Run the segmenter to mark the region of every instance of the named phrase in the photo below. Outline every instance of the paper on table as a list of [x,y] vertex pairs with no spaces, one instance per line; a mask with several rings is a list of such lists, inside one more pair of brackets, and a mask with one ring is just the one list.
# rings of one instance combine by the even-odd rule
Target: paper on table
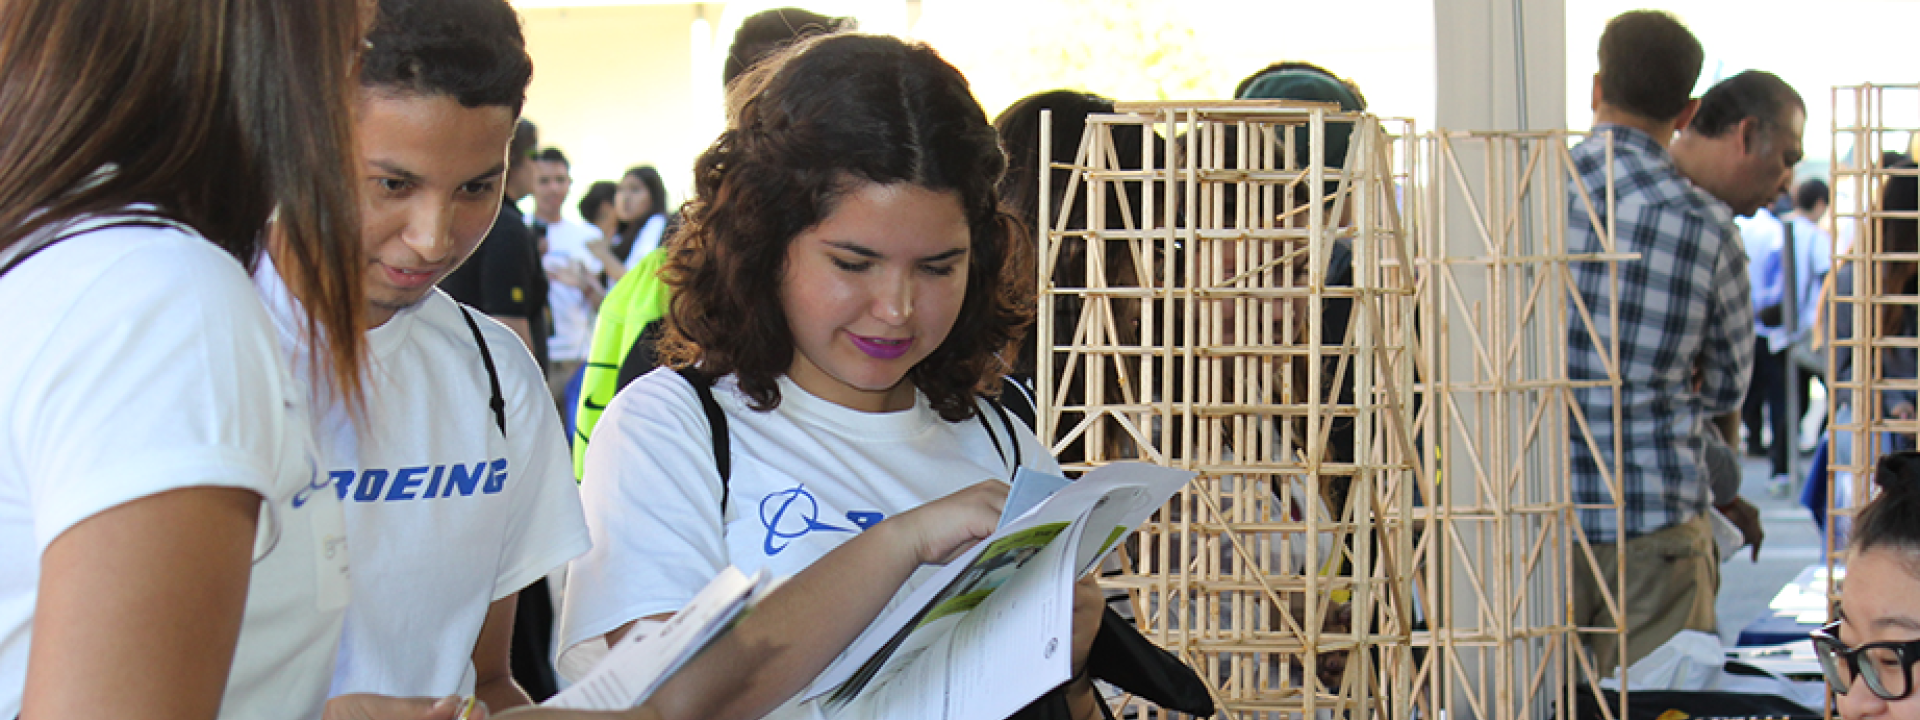
[[765,594],[772,585],[768,572],[763,568],[750,577],[731,565],[714,578],[673,618],[648,630],[637,628],[609,651],[605,658],[579,682],[541,704],[549,707],[584,710],[622,710],[638,706],[677,670],[727,628]]

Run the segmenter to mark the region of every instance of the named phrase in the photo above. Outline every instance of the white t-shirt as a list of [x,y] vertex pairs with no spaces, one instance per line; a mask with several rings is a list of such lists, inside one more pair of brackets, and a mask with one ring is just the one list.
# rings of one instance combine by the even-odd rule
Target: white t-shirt
[[[41,555],[60,534],[82,521],[126,502],[193,485],[255,490],[264,500],[242,627],[219,715],[224,718],[317,717],[326,694],[348,589],[342,510],[312,461],[305,394],[294,391],[270,321],[239,262],[189,230],[126,226],[70,236],[0,278],[0,334],[8,350],[0,353],[0,521],[0,718],[20,712]],[[0,265],[41,240],[33,238],[0,253]]]
[[[596,310],[590,306],[581,290],[551,277],[548,299],[553,321],[548,347],[550,360],[559,361],[579,361],[585,359],[593,331]],[[602,264],[587,248],[587,243],[601,237],[600,231],[595,227],[576,220],[564,218],[548,225],[546,233],[547,249],[543,257],[543,267],[551,274],[571,265],[577,265],[596,275],[602,271]],[[536,218],[529,214],[526,218],[530,226]]]
[[624,261],[627,265],[631,266],[660,245],[669,218],[664,214],[654,214],[648,218],[636,235],[634,243],[630,248]]
[[[354,566],[353,593],[332,686],[333,693],[370,692],[406,697],[471,693],[475,679],[470,658],[490,603],[517,591],[586,550],[587,538],[567,448],[545,383],[521,341],[507,328],[473,311],[493,356],[506,403],[507,436],[503,439],[489,407],[489,381],[478,349],[457,304],[438,290],[366,334],[370,363],[365,390],[368,432],[357,432],[344,408],[337,404],[319,415],[316,432],[321,468],[344,507]],[[305,379],[300,326],[292,300],[271,264],[263,259],[254,279],[278,326],[283,350],[295,359],[296,377]]]
[[[889,413],[864,413],[817,398],[782,376],[780,405],[769,412],[752,411],[732,376],[721,378],[712,389],[727,417],[732,467],[726,518],[721,517],[721,481],[715,465],[711,431],[694,389],[672,369],[660,368],[634,381],[610,402],[587,453],[582,493],[594,547],[571,565],[561,624],[562,674],[578,673],[602,646],[600,637],[634,619],[680,610],[713,576],[730,564],[750,573],[765,567],[778,579],[792,576],[862,530],[892,516],[989,478],[1009,480],[1012,449],[999,416],[982,401],[980,410],[1009,455],[1004,459],[978,419],[946,423],[918,393],[913,409]],[[1024,466],[1059,473],[1058,464],[1018,419],[1011,419]],[[908,593],[930,573],[923,567],[899,592]]]

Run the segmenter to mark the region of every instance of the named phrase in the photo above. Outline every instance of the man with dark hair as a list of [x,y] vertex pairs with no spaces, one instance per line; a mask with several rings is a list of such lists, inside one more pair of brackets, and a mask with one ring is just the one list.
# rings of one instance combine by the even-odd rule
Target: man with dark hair
[[1802,140],[1806,115],[1803,100],[1789,85],[1771,73],[1751,69],[1717,83],[1699,100],[1697,112],[1673,142],[1672,154],[1681,172],[1696,185],[1730,206],[1736,216],[1751,216],[1790,189],[1793,168],[1803,155]]
[[[1602,105],[1614,111],[1656,121],[1674,120],[1676,125],[1684,125],[1694,105],[1691,94],[1703,64],[1705,54],[1700,44],[1687,28],[1665,12],[1641,10],[1624,13],[1610,20],[1602,36],[1598,50],[1600,71],[1595,75],[1594,98],[1596,114]],[[1654,133],[1663,147],[1670,132]]]
[[[502,183],[511,184],[510,158],[527,158],[532,134],[515,130],[532,71],[516,15],[504,0],[381,0],[363,66],[354,128],[361,193],[369,362],[363,408],[334,405],[316,410],[314,457],[330,488],[344,500],[352,588],[331,691],[411,697],[474,694],[497,710],[530,702],[515,676],[509,650],[522,589],[587,549],[589,544],[558,421],[543,378],[513,332],[452,300],[434,287],[502,225],[526,234],[516,214],[501,222]],[[297,321],[297,300],[265,258],[254,279],[281,326],[283,344],[292,357],[306,357],[307,332]]]
[[834,18],[792,6],[762,11],[746,18],[736,31],[723,67],[723,86],[731,86],[735,78],[766,57],[798,40],[811,36],[855,29],[856,23],[853,18]]
[[[1784,225],[1766,208],[1790,188],[1793,166],[1801,159],[1805,111],[1803,101],[1791,87],[1771,73],[1749,70],[1715,84],[1700,100],[1694,117],[1673,143],[1672,154],[1681,173],[1740,217],[1743,243],[1759,281],[1753,286],[1755,307],[1778,307],[1784,303],[1785,278],[1779,254],[1784,245]],[[1774,442],[1770,454],[1775,487],[1784,487],[1792,481],[1788,476],[1791,420],[1787,416],[1786,355],[1790,339],[1782,319],[1770,316],[1756,325],[1753,377],[1759,395],[1749,399],[1742,414],[1749,419],[1750,449],[1758,448],[1762,407],[1773,415]]]
[[548,294],[552,331],[547,342],[548,358],[547,375],[551,392],[558,402],[565,397],[565,386],[585,361],[596,312],[605,291],[599,280],[603,265],[588,248],[588,243],[600,239],[601,232],[591,224],[563,217],[564,202],[571,187],[570,165],[564,153],[555,147],[547,147],[537,154],[533,163],[535,171],[534,212],[527,220],[534,234],[546,246],[541,262],[551,283]]
[[[1689,97],[1704,57],[1697,39],[1673,17],[1661,12],[1635,10],[1610,20],[1599,44],[1600,68],[1593,82],[1594,133],[1571,152],[1581,185],[1570,189],[1568,253],[1638,253],[1639,259],[1619,264],[1617,288],[1607,262],[1574,262],[1570,267],[1591,325],[1570,314],[1568,374],[1576,382],[1620,380],[1617,405],[1611,387],[1577,387],[1573,396],[1593,439],[1576,422],[1572,429],[1572,490],[1583,532],[1594,545],[1596,564],[1576,552],[1573,624],[1588,627],[1613,625],[1599,581],[1612,585],[1625,565],[1626,586],[1613,589],[1626,614],[1628,646],[1583,635],[1602,668],[1630,665],[1685,628],[1714,632],[1718,568],[1710,495],[1700,458],[1706,419],[1738,408],[1745,390],[1754,340],[1745,255],[1727,207],[1682,178],[1668,149],[1675,131],[1693,118],[1696,103]],[[1599,229],[1610,227],[1618,245],[1608,248]],[[1610,485],[1619,489],[1622,512],[1603,508],[1617,499]],[[1597,218],[1577,192],[1591,193]],[[1610,178],[1615,201],[1609,208],[1605,193]]]

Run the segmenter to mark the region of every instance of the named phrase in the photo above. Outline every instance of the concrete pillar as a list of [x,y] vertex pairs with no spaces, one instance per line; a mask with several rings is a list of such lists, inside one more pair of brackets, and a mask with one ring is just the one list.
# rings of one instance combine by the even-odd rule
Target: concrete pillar
[[[1565,127],[1566,87],[1565,74],[1566,40],[1564,0],[1434,0],[1436,129],[1454,130],[1551,130]],[[1473,686],[1500,696],[1526,686],[1512,677],[1478,677],[1478,672],[1507,672],[1494,668],[1539,656],[1537,649],[1521,649],[1526,643],[1507,640],[1505,649],[1477,648],[1466,653],[1490,653],[1479,663],[1463,660],[1464,676],[1455,676],[1449,718],[1459,720],[1473,716],[1473,707],[1460,693]],[[1465,258],[1487,255],[1463,198],[1455,188],[1441,200],[1446,203],[1448,255]],[[1503,634],[1475,612],[1475,591],[1458,571],[1451,592],[1453,611],[1430,619],[1435,625]],[[1450,377],[1461,382],[1473,378],[1473,346],[1462,318],[1448,324]],[[1471,504],[1473,470],[1466,453],[1448,451],[1445,486],[1458,504]],[[1500,537],[1502,525],[1460,522],[1454,528],[1467,548],[1512,541]],[[1485,282],[1474,282],[1474,270],[1456,267],[1455,274],[1468,305],[1486,303]],[[1486,175],[1478,154],[1462,146],[1461,173],[1477,186]],[[1536,717],[1548,717],[1557,693],[1549,686],[1531,703]],[[1511,718],[1515,707],[1497,699],[1488,709],[1492,720]],[[1542,578],[1527,589],[1532,597],[1551,593],[1556,583]],[[1554,621],[1544,617],[1515,618],[1518,625],[1537,626]],[[1463,415],[1473,417],[1478,413],[1471,398],[1463,398]]]

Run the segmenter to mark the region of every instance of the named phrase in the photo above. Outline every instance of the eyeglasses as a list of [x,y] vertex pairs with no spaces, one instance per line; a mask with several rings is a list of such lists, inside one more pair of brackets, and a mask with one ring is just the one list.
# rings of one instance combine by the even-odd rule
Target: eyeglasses
[[1811,633],[1812,642],[1828,685],[1836,694],[1847,695],[1856,675],[1863,679],[1867,687],[1875,696],[1884,700],[1900,700],[1913,693],[1912,667],[1920,657],[1920,641],[1869,643],[1856,648],[1849,648],[1838,639],[1840,621],[1834,621]]

